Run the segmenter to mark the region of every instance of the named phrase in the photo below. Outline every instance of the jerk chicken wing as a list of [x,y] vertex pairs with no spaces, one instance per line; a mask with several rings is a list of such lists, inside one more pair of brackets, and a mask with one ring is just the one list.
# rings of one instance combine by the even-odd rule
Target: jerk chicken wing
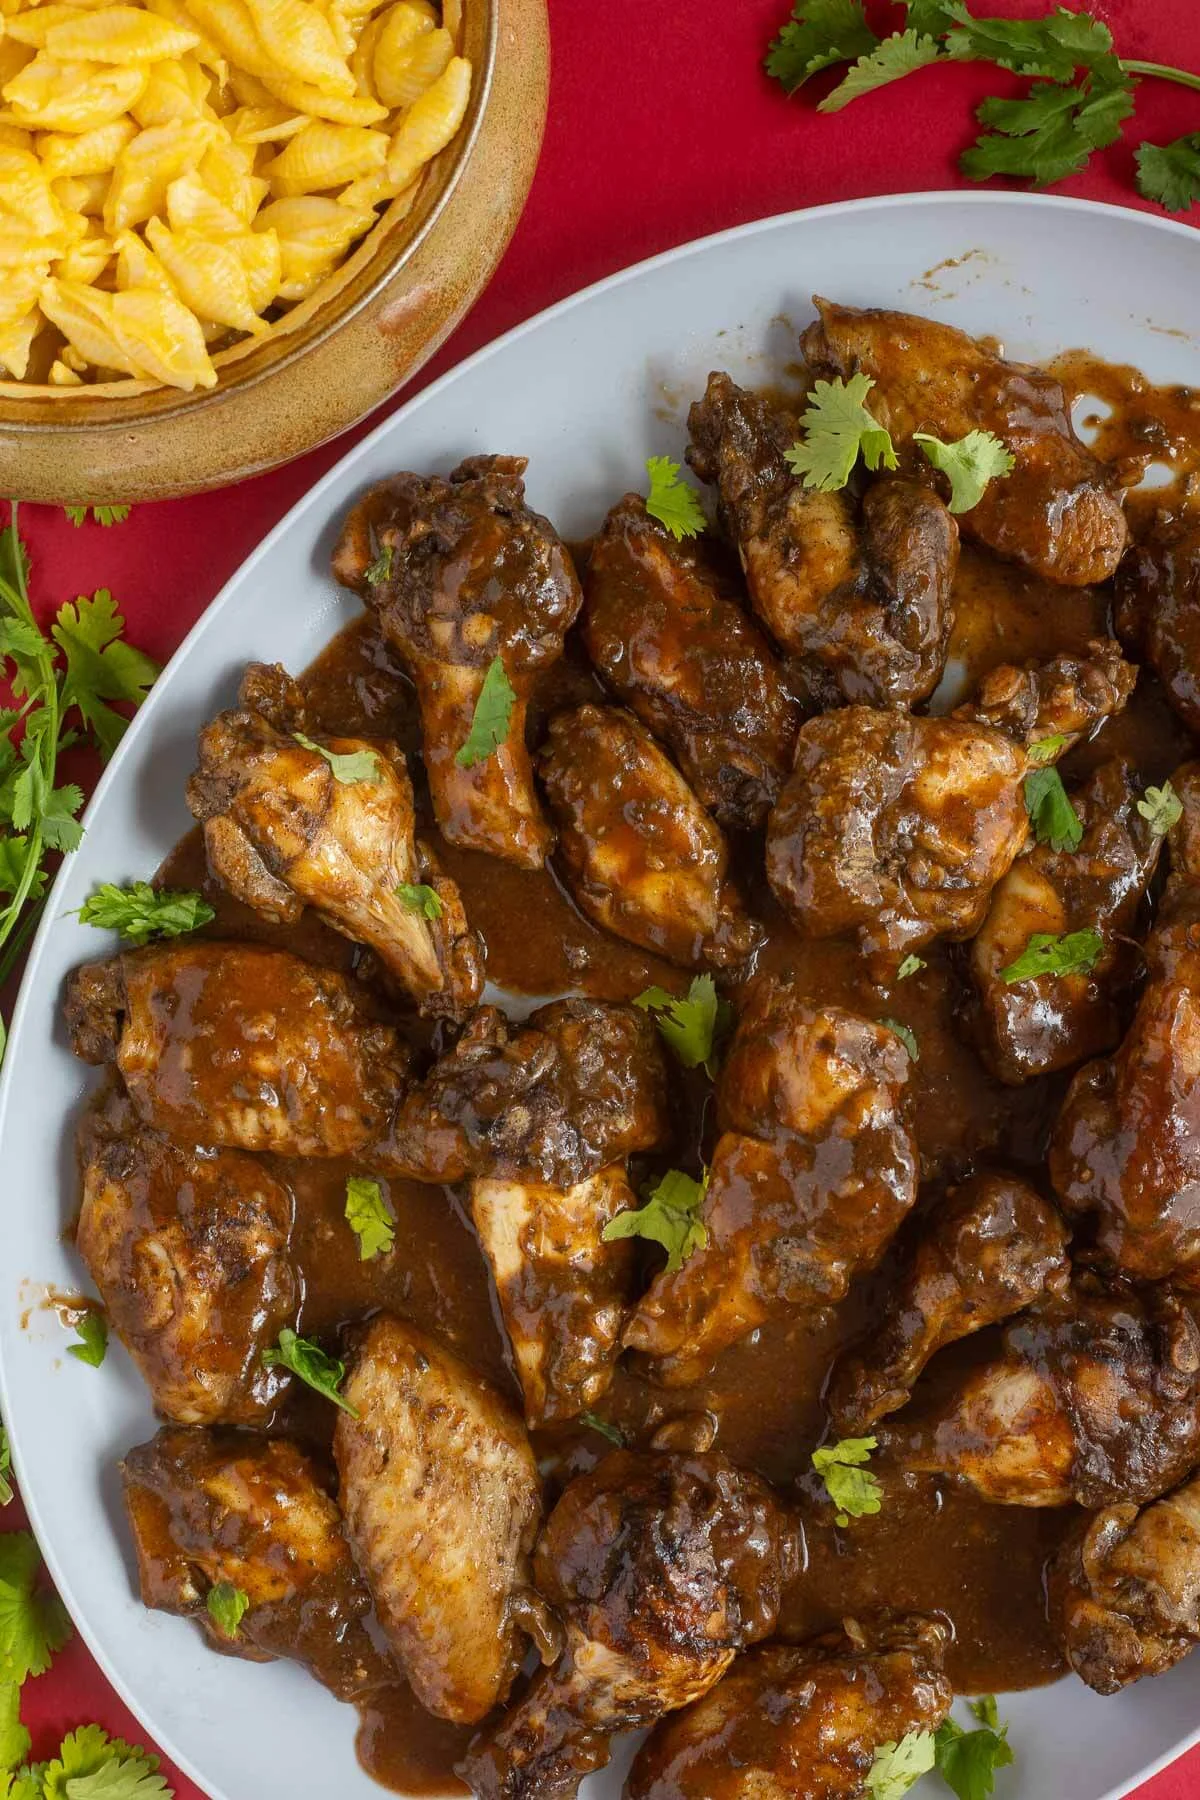
[[499,1393],[426,1334],[388,1314],[377,1314],[363,1331],[345,1383],[344,1399],[357,1415],[338,1413],[335,1450],[346,1530],[370,1586],[379,1620],[421,1704],[438,1716],[464,1723],[477,1721],[506,1696],[524,1653],[513,1602],[527,1579],[527,1562],[541,1514],[540,1483],[531,1447],[519,1420]]
[[936,321],[900,312],[844,306],[816,298],[819,318],[801,335],[801,349],[815,376],[847,378],[860,372],[871,378],[870,410],[900,448],[921,431],[950,442],[980,428],[999,436],[1015,459],[1010,475],[990,482],[979,504],[961,516],[961,528],[1000,556],[1017,561],[1047,579],[1071,585],[1097,583],[1113,575],[1128,539],[1122,501],[1111,472],[1077,439],[1062,385],[1048,371],[1010,362],[965,333]]
[[589,656],[609,687],[671,751],[699,800],[723,828],[753,828],[762,822],[789,768],[801,714],[785,688],[775,653],[734,595],[731,584],[702,542],[681,542],[647,513],[644,500],[630,493],[611,510],[592,548],[585,581],[584,638]]
[[1158,674],[1172,706],[1192,732],[1200,735],[1200,526],[1187,529],[1171,528],[1129,548],[1115,579],[1117,633],[1133,655],[1148,662]]
[[80,1155],[83,1195],[76,1235],[77,1248],[99,1290],[111,1326],[136,1362],[161,1416],[183,1424],[264,1423],[288,1378],[281,1370],[262,1367],[262,1351],[276,1342],[281,1327],[294,1322],[300,1286],[288,1252],[293,1218],[293,1194],[256,1158],[234,1150],[201,1151],[177,1144],[140,1123],[127,1096],[112,1088],[80,1123]]
[[[319,748],[308,735],[303,696],[282,668],[254,664],[246,672],[235,709],[218,715],[199,735],[199,768],[188,783],[188,805],[203,827],[209,870],[238,898],[276,922],[291,923],[309,905],[345,936],[369,946],[425,1012],[459,1017],[478,1001],[482,985],[482,945],[467,925],[456,884],[440,875],[429,853],[414,837],[413,791],[403,755],[395,745],[346,737],[328,738]],[[372,772],[344,779],[329,756],[366,758]],[[433,905],[410,898],[413,887],[429,888]]]
[[538,770],[559,834],[559,851],[568,887],[580,907],[598,926],[686,968],[735,965],[743,962],[761,939],[761,930],[748,914],[736,885],[728,875],[729,851],[724,836],[670,760],[642,725],[626,711],[589,705],[555,716],[537,760]]
[[[349,517],[334,554],[334,575],[378,613],[382,630],[401,655],[418,691],[424,754],[438,825],[448,842],[531,868],[541,868],[553,841],[535,796],[525,737],[525,718],[534,678],[561,657],[564,637],[579,611],[583,595],[570,557],[549,522],[524,503],[524,458],[482,456],[466,460],[446,480],[403,473],[369,492]],[[506,732],[490,753],[472,763],[460,761],[488,670],[498,658],[515,696]]]
[[880,481],[869,489],[859,512],[847,491],[826,493],[805,486],[787,464],[786,453],[798,438],[795,421],[762,396],[737,387],[726,374],[710,374],[705,397],[690,408],[688,461],[702,479],[718,487],[722,520],[742,559],[754,608],[780,645],[802,661],[815,698],[822,703],[855,702],[882,707],[907,707],[927,698],[939,682],[954,617],[951,597],[958,556],[958,528],[943,502],[929,487],[902,480]]
[[918,1237],[868,1337],[836,1365],[827,1397],[828,1409],[840,1436],[859,1435],[885,1415],[905,1405],[915,1381],[938,1350],[1017,1313],[1046,1292],[1062,1291],[1068,1277],[1067,1233],[1057,1212],[1029,1185],[1013,1176],[977,1175],[952,1192],[918,1224]]
[[949,1629],[933,1618],[880,1615],[798,1645],[766,1644],[748,1651],[706,1696],[658,1725],[637,1754],[626,1788],[628,1800],[815,1800],[859,1800],[881,1744],[897,1744],[911,1732],[936,1730],[948,1713],[954,1693],[942,1667]]
[[392,1028],[376,1023],[363,1011],[351,981],[285,952],[249,944],[202,941],[136,949],[74,971],[68,983],[65,1010],[73,1049],[86,1063],[115,1063],[141,1121],[185,1143],[302,1156],[347,1156],[363,1150],[381,1136],[408,1078],[408,1058]]
[[461,1770],[479,1800],[547,1800],[574,1795],[583,1776],[608,1763],[610,1735],[645,1724],[700,1697],[720,1679],[740,1649],[770,1634],[778,1614],[783,1576],[783,1521],[766,1484],[737,1470],[721,1454],[633,1453],[618,1450],[569,1484],[546,1523],[533,1558],[535,1586],[559,1618],[563,1647],[556,1661],[538,1673],[527,1692],[495,1728],[480,1734]]
[[910,1068],[908,1053],[892,1030],[836,1008],[807,1005],[798,982],[762,982],[751,992],[721,1073],[716,1102],[721,1135],[714,1152],[701,1217],[706,1239],[677,1270],[660,1272],[625,1331],[625,1344],[650,1356],[653,1379],[670,1386],[690,1384],[727,1348],[774,1313],[794,1308],[821,1309],[842,1300],[853,1276],[875,1265],[916,1198],[917,1147],[903,1115],[903,1096]]
[[[149,1442],[129,1452],[122,1464],[125,1503],[136,1550],[142,1596],[145,1606],[196,1619],[216,1649],[257,1662],[283,1657],[300,1661],[339,1698],[348,1699],[395,1678],[395,1670],[376,1648],[365,1626],[371,1600],[343,1535],[340,1516],[311,1459],[290,1440],[234,1431],[164,1428]],[[207,1611],[207,1594],[221,1582],[240,1588],[250,1602],[234,1637],[227,1636]]]

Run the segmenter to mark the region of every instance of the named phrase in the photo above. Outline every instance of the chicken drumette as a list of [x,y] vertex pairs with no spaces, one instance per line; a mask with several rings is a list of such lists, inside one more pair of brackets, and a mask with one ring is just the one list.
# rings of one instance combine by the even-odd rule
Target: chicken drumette
[[1116,574],[1116,631],[1135,656],[1150,663],[1159,676],[1172,705],[1193,734],[1200,734],[1200,526],[1172,527],[1130,548]]
[[460,1723],[474,1723],[506,1697],[524,1652],[516,1601],[528,1578],[528,1560],[541,1516],[541,1489],[534,1457],[520,1419],[496,1390],[426,1334],[388,1314],[376,1314],[361,1334],[345,1384],[344,1399],[358,1416],[340,1412],[334,1442],[346,1530],[371,1589],[378,1618],[413,1690],[428,1711]]
[[69,979],[65,1008],[73,1049],[87,1063],[115,1063],[141,1120],[183,1143],[305,1156],[347,1156],[363,1151],[382,1135],[408,1079],[408,1057],[391,1027],[374,1022],[364,1010],[352,983],[332,971],[313,966],[288,953],[248,944],[201,941],[132,950],[103,963],[82,966]]
[[917,1147],[904,1117],[903,1098],[910,1067],[908,1052],[891,1029],[833,1007],[818,1009],[806,1003],[799,982],[762,982],[751,992],[720,1077],[717,1099],[719,1137],[712,1161],[701,1217],[706,1239],[676,1270],[660,1272],[625,1331],[625,1345],[649,1355],[652,1378],[671,1386],[689,1384],[705,1372],[717,1354],[778,1312],[794,1308],[821,1309],[842,1300],[853,1276],[875,1265],[916,1197]]
[[114,1086],[83,1118],[79,1132],[83,1196],[75,1243],[103,1299],[110,1324],[141,1370],[160,1416],[185,1424],[266,1422],[288,1378],[282,1371],[263,1368],[262,1353],[295,1318],[300,1286],[288,1253],[294,1205],[291,1191],[256,1158],[235,1150],[201,1151],[175,1143],[140,1123],[128,1098]]
[[[122,1464],[125,1503],[136,1551],[144,1605],[197,1620],[215,1649],[256,1662],[288,1657],[300,1661],[342,1700],[395,1680],[395,1670],[375,1646],[365,1624],[371,1600],[343,1535],[340,1516],[310,1457],[289,1440],[234,1431],[164,1428],[149,1442],[129,1452]],[[250,1602],[234,1636],[227,1635],[207,1610],[208,1593],[223,1582],[240,1589]]]
[[971,937],[983,921],[992,890],[1009,869],[1028,838],[1028,818],[1021,781],[1031,767],[1044,767],[1126,703],[1137,673],[1109,640],[1093,645],[1086,660],[1064,656],[1027,669],[1005,666],[989,673],[975,698],[950,717],[912,716],[854,706],[810,720],[800,731],[793,772],[770,816],[766,870],[774,893],[803,934],[817,938],[855,932],[879,973],[891,971],[902,954],[940,937]]
[[828,1410],[840,1435],[853,1437],[905,1404],[920,1373],[940,1349],[1019,1312],[1044,1293],[1062,1291],[1068,1278],[1067,1233],[1056,1210],[1026,1183],[1013,1176],[978,1175],[958,1187],[917,1223],[918,1234],[880,1316],[873,1319],[869,1335],[836,1366],[827,1397]]
[[823,704],[845,701],[884,707],[907,707],[929,696],[940,678],[954,616],[951,595],[958,557],[958,529],[942,500],[927,486],[899,479],[876,482],[858,509],[847,491],[825,493],[805,486],[787,463],[786,452],[797,440],[797,423],[765,397],[737,387],[726,373],[709,376],[705,397],[690,408],[688,460],[702,479],[718,486],[722,520],[741,557],[755,611],[781,645],[799,659],[814,698]]
[[1111,1694],[1144,1677],[1163,1673],[1200,1643],[1200,1475],[1194,1475],[1178,1489],[1140,1509],[1135,1504],[1116,1504],[1078,1522],[1046,1572],[1049,1619],[1068,1663],[1087,1684],[1101,1694]]
[[954,1693],[942,1668],[949,1628],[933,1618],[880,1615],[798,1645],[766,1644],[747,1652],[707,1696],[658,1725],[638,1753],[625,1790],[628,1800],[815,1800],[859,1800],[881,1744],[897,1744],[911,1732],[936,1730],[948,1713]]
[[699,1698],[720,1679],[740,1649],[769,1635],[776,1622],[784,1573],[783,1520],[770,1492],[757,1477],[741,1473],[720,1454],[632,1453],[618,1450],[568,1485],[541,1534],[534,1557],[534,1583],[559,1619],[563,1649],[498,1725],[480,1735],[461,1770],[479,1800],[546,1800],[573,1795],[584,1775],[608,1763],[610,1735],[638,1727]]
[[568,887],[583,912],[613,934],[689,968],[741,964],[762,938],[728,872],[729,848],[722,833],[663,750],[637,720],[624,710],[588,705],[555,716],[537,760],[538,773],[559,833],[559,854]]
[[[293,923],[308,905],[346,936],[373,949],[382,963],[427,1013],[459,1016],[477,1002],[482,988],[483,945],[467,925],[457,885],[440,874],[429,852],[414,837],[413,791],[403,755],[396,745],[342,736],[312,739],[300,689],[281,667],[253,664],[242,682],[236,709],[221,713],[199,735],[199,768],[188,783],[188,806],[202,823],[209,870],[239,899],[276,922]],[[360,765],[349,779],[339,772],[342,757],[355,757]]]
[[800,337],[804,357],[815,376],[846,378],[862,372],[875,382],[867,405],[898,446],[908,446],[918,431],[952,442],[979,428],[999,436],[1016,460],[1009,476],[991,481],[978,504],[960,517],[963,530],[997,553],[1051,580],[1076,586],[1103,581],[1114,573],[1129,535],[1113,473],[1076,438],[1064,389],[1048,371],[1008,361],[963,332],[930,319],[899,312],[842,306],[817,298],[818,319]]
[[747,829],[761,824],[789,769],[801,712],[784,687],[781,670],[767,639],[745,612],[728,578],[703,541],[681,542],[647,513],[643,499],[631,493],[613,508],[593,545],[585,581],[584,638],[591,659],[611,689],[671,751],[698,798],[722,827]]
[[[561,657],[564,635],[579,611],[582,595],[571,558],[549,522],[524,503],[524,458],[480,456],[464,461],[447,480],[402,473],[368,493],[348,518],[334,555],[334,575],[378,613],[383,632],[402,656],[417,688],[423,730],[423,752],[438,824],[447,841],[530,868],[542,867],[553,840],[536,800],[525,736],[526,713],[535,677]],[[474,762],[460,761],[489,668],[498,658],[515,696],[506,728],[494,749]]]

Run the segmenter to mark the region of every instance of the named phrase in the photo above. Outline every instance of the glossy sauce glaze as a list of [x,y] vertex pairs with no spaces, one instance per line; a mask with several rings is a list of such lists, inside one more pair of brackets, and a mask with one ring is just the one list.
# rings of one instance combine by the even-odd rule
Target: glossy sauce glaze
[[[885,1492],[881,1512],[838,1530],[809,1458],[827,1429],[821,1393],[836,1351],[874,1318],[892,1257],[831,1315],[773,1321],[725,1353],[702,1384],[673,1393],[651,1387],[622,1365],[601,1412],[634,1445],[658,1423],[687,1411],[712,1414],[720,1450],[799,1499],[802,1557],[781,1609],[780,1635],[794,1640],[881,1605],[944,1615],[954,1627],[947,1668],[958,1692],[1003,1691],[1053,1680],[1063,1668],[1044,1621],[1042,1567],[1077,1515],[1075,1510],[990,1506],[934,1478],[878,1468]],[[921,977],[881,996],[850,943],[801,941],[766,889],[761,834],[732,839],[731,868],[766,931],[765,945],[724,989],[736,1005],[738,984],[763,971],[792,972],[817,1003],[835,1003],[877,1018],[884,1010],[914,1032],[921,1051],[909,1081],[921,1155],[922,1204],[978,1166],[1002,1165],[1044,1182],[1045,1145],[1069,1076],[1061,1073],[1007,1089],[989,1075],[962,1033],[965,948],[934,944]],[[341,633],[302,680],[315,731],[394,738],[410,755],[423,829],[487,945],[487,974],[517,1012],[563,990],[626,1000],[654,982],[679,988],[678,970],[598,930],[577,911],[551,870],[530,871],[442,843],[431,823],[413,689],[370,616]],[[296,1255],[304,1287],[299,1329],[335,1346],[339,1327],[381,1306],[394,1310],[437,1336],[520,1401],[489,1276],[457,1192],[395,1180],[382,1183],[398,1224],[394,1252],[365,1264],[343,1218],[348,1162],[266,1159],[296,1196]],[[1054,586],[965,545],[954,590],[957,616],[939,708],[998,663],[1080,650],[1110,628],[1108,592]],[[1185,507],[1200,466],[1199,397],[1184,389],[1152,390],[1139,375],[1072,355],[1055,366],[1071,395],[1096,395],[1110,411],[1098,429],[1097,449],[1136,476],[1153,459],[1167,462],[1172,483],[1136,500],[1131,515],[1139,532],[1159,509]],[[429,1717],[401,1685],[360,1704],[359,1758],[377,1780],[408,1793],[462,1791],[452,1770],[472,1733]],[[310,959],[350,972],[361,952],[306,913],[295,927],[274,928],[227,896],[207,875],[198,832],[181,842],[161,873],[173,885],[201,887],[218,914],[207,934],[280,944]],[[1101,744],[1077,748],[1063,770],[1068,787],[1104,757],[1128,755],[1146,780],[1160,782],[1190,750],[1190,741],[1145,669],[1129,708],[1104,729]],[[713,1147],[710,1084],[676,1070],[676,1137],[669,1157],[634,1169],[635,1184],[661,1166],[698,1171]],[[550,714],[603,696],[574,632],[564,659],[533,691],[528,742],[540,744]],[[610,1447],[599,1431],[577,1424],[534,1434],[550,1504],[568,1476],[591,1467]],[[332,1410],[303,1391],[277,1423],[327,1452]],[[939,1385],[996,1342],[990,1331],[940,1356],[920,1391]],[[443,1029],[403,1017],[418,1055],[441,1046]],[[648,1279],[658,1253],[642,1245]]]

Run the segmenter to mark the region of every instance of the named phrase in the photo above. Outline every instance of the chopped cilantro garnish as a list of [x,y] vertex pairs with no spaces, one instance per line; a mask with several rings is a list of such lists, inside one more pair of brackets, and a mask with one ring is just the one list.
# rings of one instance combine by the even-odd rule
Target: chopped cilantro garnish
[[226,1637],[232,1639],[237,1637],[240,1624],[249,1606],[249,1599],[245,1591],[228,1581],[220,1581],[211,1588],[206,1597],[206,1608],[217,1629]]
[[866,1779],[865,1794],[868,1800],[900,1800],[914,1785],[919,1778],[933,1768],[935,1763],[935,1736],[927,1731],[912,1731],[898,1742],[883,1743],[876,1748],[875,1759]]
[[1083,825],[1066,791],[1058,770],[1053,767],[1040,767],[1025,776],[1023,790],[1026,809],[1037,840],[1056,852],[1075,851],[1082,840]]
[[141,946],[156,937],[174,937],[194,931],[213,920],[216,911],[198,892],[187,890],[157,889],[139,880],[123,887],[102,883],[76,912],[81,923],[116,931],[129,942]]
[[443,913],[443,904],[434,887],[423,884],[401,883],[395,890],[397,896],[406,909],[419,914],[431,921],[439,919]]
[[378,1180],[353,1176],[347,1179],[346,1190],[345,1217],[359,1240],[360,1260],[367,1261],[393,1249],[396,1225],[384,1199]]
[[970,510],[978,504],[992,479],[1008,477],[1015,465],[1015,459],[1004,443],[992,433],[984,430],[972,430],[959,440],[945,442],[928,433],[915,433],[914,439],[931,465],[948,477],[951,490],[949,511],[957,515]]
[[865,1467],[877,1445],[877,1438],[871,1436],[845,1439],[812,1452],[812,1463],[837,1511],[834,1522],[844,1528],[852,1518],[876,1514],[881,1510],[882,1490],[877,1477]]
[[394,554],[394,546],[385,544],[376,558],[366,569],[365,578],[373,586],[381,585],[390,579]]
[[378,758],[374,752],[367,750],[345,753],[336,753],[306,735],[293,732],[294,740],[307,750],[320,756],[328,765],[336,782],[341,785],[352,785],[360,782],[377,780],[379,775]]
[[455,755],[457,765],[468,769],[489,758],[508,736],[516,695],[508,677],[501,657],[497,655],[489,665],[475,705],[468,736]]
[[626,1441],[623,1433],[618,1427],[591,1411],[584,1411],[577,1416],[579,1422],[605,1438],[616,1447],[623,1447]]
[[815,381],[812,397],[800,421],[805,437],[784,453],[789,466],[807,486],[823,491],[834,491],[845,487],[860,455],[868,469],[897,468],[897,458],[889,432],[878,424],[864,404],[873,383],[873,379],[859,372],[847,380]]
[[1103,940],[1095,930],[1086,929],[1058,936],[1045,933],[1032,933],[1022,954],[1000,972],[1002,979],[1010,985],[1046,975],[1057,976],[1090,972],[1095,966],[1103,950]]
[[1044,765],[1055,760],[1062,752],[1069,741],[1066,733],[1058,733],[1036,741],[1029,745],[1027,751],[1028,759],[1035,765]]
[[914,954],[909,954],[903,958],[897,969],[897,981],[904,981],[923,969],[927,966],[925,960]]
[[604,1242],[638,1236],[659,1243],[669,1253],[666,1267],[669,1272],[677,1271],[692,1253],[708,1244],[707,1229],[699,1217],[707,1189],[707,1172],[700,1182],[674,1168],[661,1178],[640,1208],[623,1211],[609,1221],[602,1232]]
[[664,456],[648,458],[646,468],[651,483],[646,503],[646,511],[667,529],[676,540],[695,536],[705,529],[707,521],[697,491],[681,480],[681,465]]
[[1174,826],[1182,815],[1183,806],[1171,783],[1167,781],[1160,787],[1147,787],[1144,797],[1137,802],[1137,811],[1150,825],[1155,834],[1163,836]]
[[92,1307],[82,1313],[75,1323],[75,1329],[80,1342],[67,1347],[69,1355],[91,1367],[100,1367],[106,1356],[108,1340],[108,1328],[106,1316],[99,1307]]
[[993,1793],[995,1770],[1013,1763],[1014,1754],[1007,1741],[1007,1727],[1000,1727],[995,1697],[990,1695],[969,1703],[970,1709],[980,1723],[978,1729],[968,1731],[948,1717],[937,1731],[935,1743],[936,1766],[943,1779],[960,1800],[988,1800]]
[[343,1362],[328,1355],[313,1341],[299,1336],[292,1328],[281,1329],[277,1347],[264,1350],[261,1360],[266,1368],[281,1366],[289,1370],[316,1392],[328,1399],[352,1417],[358,1418],[358,1412],[341,1395],[339,1390],[345,1375],[345,1366]]
[[682,1065],[689,1070],[704,1065],[711,1075],[715,1047],[732,1022],[732,1009],[718,997],[713,977],[704,975],[692,979],[686,997],[676,996],[655,985],[634,997],[633,1005],[651,1013],[663,1039]]
[[911,1028],[893,1017],[885,1016],[878,1021],[900,1039],[912,1063],[919,1061],[919,1046],[915,1035]]

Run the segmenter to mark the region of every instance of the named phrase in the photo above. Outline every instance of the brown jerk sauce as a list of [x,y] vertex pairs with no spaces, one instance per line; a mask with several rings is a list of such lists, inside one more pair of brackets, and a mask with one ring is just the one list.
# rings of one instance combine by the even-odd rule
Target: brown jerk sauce
[[[827,1430],[820,1393],[838,1347],[870,1323],[890,1265],[886,1264],[829,1317],[775,1321],[724,1355],[707,1381],[681,1394],[652,1389],[622,1366],[600,1410],[635,1445],[660,1420],[705,1409],[718,1420],[717,1447],[804,1501],[804,1564],[786,1596],[778,1632],[794,1639],[881,1606],[947,1615],[956,1633],[948,1664],[956,1690],[975,1694],[1049,1682],[1063,1670],[1043,1617],[1042,1568],[1074,1512],[991,1506],[935,1479],[881,1471],[883,1510],[839,1530],[811,1472],[810,1454]],[[1007,1090],[986,1073],[957,1026],[963,988],[955,949],[933,945],[925,972],[882,997],[850,944],[801,941],[775,907],[763,879],[761,842],[734,844],[734,871],[769,933],[764,949],[726,990],[765,970],[795,970],[815,1000],[899,1019],[914,1031],[921,1052],[911,1078],[926,1198],[979,1165],[1028,1171],[1044,1186],[1044,1144],[1066,1083],[1061,1076]],[[392,1308],[438,1336],[520,1401],[488,1274],[460,1201],[452,1190],[395,1181],[383,1185],[398,1222],[394,1252],[364,1265],[344,1217],[346,1163],[270,1159],[296,1194],[296,1253],[305,1288],[299,1330],[335,1343],[338,1327],[379,1307]],[[423,793],[424,827],[487,947],[489,978],[500,988],[539,998],[568,990],[627,1000],[655,981],[681,989],[680,972],[597,930],[578,913],[552,872],[530,873],[444,844],[433,829]],[[1079,650],[1109,627],[1107,594],[1052,586],[965,545],[955,591],[957,619],[949,657],[965,688],[994,664]],[[1200,393],[1150,387],[1135,370],[1107,368],[1076,352],[1055,366],[1072,395],[1094,395],[1108,408],[1095,447],[1134,479],[1152,459],[1168,464],[1172,485],[1135,498],[1130,515],[1139,533],[1160,508],[1175,512],[1200,502]],[[398,739],[420,782],[419,737],[412,691],[370,617],[348,626],[302,679],[318,730]],[[462,1790],[451,1770],[472,1733],[429,1717],[402,1685],[364,1702],[358,1744],[362,1765],[383,1784],[412,1793]],[[228,897],[207,876],[197,832],[174,851],[161,873],[171,884],[201,887],[218,912],[210,934],[265,940],[342,969],[354,967],[355,948],[307,914],[296,928],[273,928]],[[1146,671],[1127,711],[1067,763],[1067,785],[1100,757],[1126,754],[1148,780],[1161,781],[1192,746]],[[698,1170],[712,1144],[708,1082],[678,1072],[678,1138],[662,1164]],[[569,1475],[592,1465],[609,1447],[594,1429],[576,1426],[535,1434],[550,1504]],[[548,675],[529,725],[535,743],[551,711],[600,694],[578,644],[569,640],[566,661]],[[305,1393],[278,1425],[327,1448],[334,1411]],[[937,1358],[937,1381],[987,1349],[986,1335]],[[437,1031],[411,1027],[422,1048],[439,1048]]]

